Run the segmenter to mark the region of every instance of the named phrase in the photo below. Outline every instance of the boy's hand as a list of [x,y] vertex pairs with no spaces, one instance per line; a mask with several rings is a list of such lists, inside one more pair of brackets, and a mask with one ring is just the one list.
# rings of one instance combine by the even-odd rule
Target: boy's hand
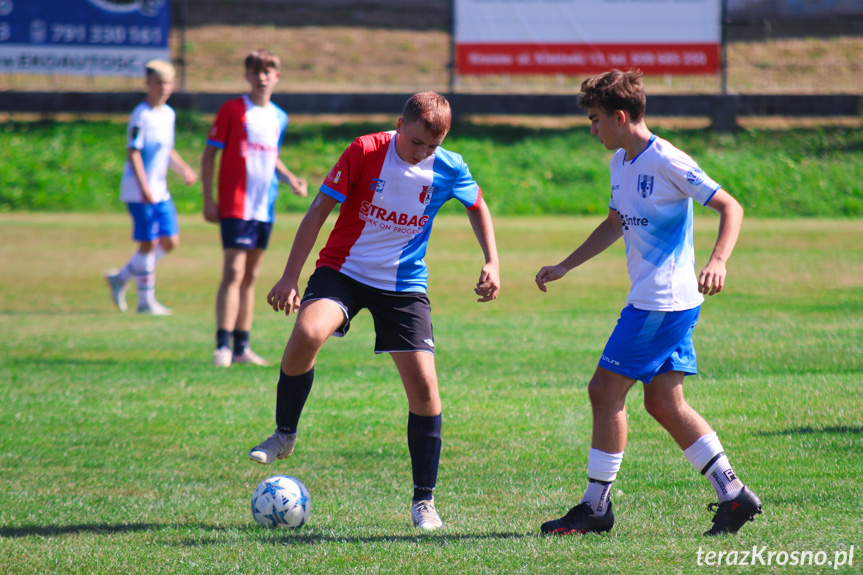
[[291,188],[292,193],[300,197],[306,197],[308,193],[307,188],[307,184],[306,180],[298,177],[296,185],[292,185]]
[[289,279],[283,276],[270,291],[267,297],[267,302],[276,312],[284,310],[286,316],[299,311],[301,300],[298,288],[297,281]]
[[569,271],[561,265],[556,265],[554,266],[545,266],[536,274],[535,281],[540,291],[547,292],[546,283],[560,279]]
[[497,298],[500,290],[500,284],[499,271],[496,265],[488,264],[482,268],[482,270],[474,291],[479,297],[478,302],[486,302],[491,301]]
[[190,168],[186,168],[183,173],[183,180],[186,185],[194,185],[197,181],[197,175],[195,171]]
[[711,259],[699,275],[698,284],[699,293],[710,296],[720,293],[724,286],[724,282],[727,272],[724,263],[718,260]]
[[216,203],[205,202],[203,209],[203,214],[205,221],[215,223],[219,223],[220,221],[218,206]]

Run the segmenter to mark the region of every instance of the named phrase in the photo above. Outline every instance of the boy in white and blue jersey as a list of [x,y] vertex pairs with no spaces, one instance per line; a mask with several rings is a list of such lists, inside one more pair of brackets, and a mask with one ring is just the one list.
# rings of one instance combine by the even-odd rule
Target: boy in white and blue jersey
[[[761,500],[737,478],[712,427],[684,400],[682,386],[685,375],[698,373],[692,336],[705,295],[714,295],[724,288],[727,263],[738,237],[744,211],[736,200],[705,174],[690,157],[650,132],[643,118],[646,101],[640,72],[612,70],[583,82],[579,102],[591,121],[591,130],[609,150],[616,150],[610,164],[612,190],[608,216],[578,249],[559,264],[542,268],[535,277],[539,290],[600,253],[623,236],[631,285],[627,303],[605,348],[588,389],[593,413],[593,435],[588,460],[588,486],[580,504],[572,508],[564,517],[542,524],[542,532],[559,535],[610,531],[614,523],[609,491],[621,465],[627,438],[625,397],[637,380],[644,383],[644,407],[674,438],[692,465],[710,481],[719,499],[711,528],[705,535],[736,532],[762,510]],[[696,279],[693,242],[693,200],[720,213],[719,235],[708,263]]]
[[126,203],[133,221],[133,239],[140,244],[138,250],[122,269],[110,272],[106,277],[115,304],[122,312],[127,310],[125,295],[127,282],[133,277],[138,288],[138,313],[166,316],[172,312],[155,300],[155,266],[159,259],[178,246],[179,240],[176,211],[167,186],[167,174],[169,167],[181,175],[188,186],[195,183],[197,175],[174,148],[175,112],[166,103],[173,90],[175,72],[171,63],[155,59],[146,65],[147,98],[133,110],[128,124],[127,137],[127,157],[121,182],[121,200]]

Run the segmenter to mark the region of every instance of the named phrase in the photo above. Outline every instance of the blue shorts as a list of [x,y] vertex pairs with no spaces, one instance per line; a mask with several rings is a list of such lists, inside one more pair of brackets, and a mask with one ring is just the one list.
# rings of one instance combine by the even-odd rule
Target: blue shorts
[[161,237],[169,237],[179,235],[176,209],[172,199],[155,204],[131,202],[126,204],[133,221],[133,240],[138,242],[151,241]]
[[272,229],[272,222],[266,222],[229,218],[221,220],[220,224],[223,249],[238,249],[242,250],[267,249]]
[[620,318],[607,343],[598,366],[630,378],[648,383],[657,375],[671,371],[679,371],[689,375],[697,374],[697,364],[695,351],[692,339],[692,333],[698,321],[700,306],[689,310],[669,312],[639,310],[630,305],[622,310]]

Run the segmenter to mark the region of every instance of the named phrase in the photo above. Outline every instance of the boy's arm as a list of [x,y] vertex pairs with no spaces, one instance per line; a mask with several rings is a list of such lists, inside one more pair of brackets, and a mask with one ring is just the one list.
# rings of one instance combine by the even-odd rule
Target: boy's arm
[[482,250],[485,260],[485,264],[482,269],[474,291],[479,297],[478,302],[487,302],[497,298],[500,290],[500,279],[499,262],[492,219],[487,205],[482,198],[477,209],[468,211],[469,220]]
[[300,197],[307,197],[307,183],[304,179],[296,177],[284,164],[279,157],[276,164],[276,172],[279,182],[290,186],[292,193]]
[[744,212],[742,207],[731,194],[720,188],[706,205],[721,215],[717,240],[709,260],[699,276],[698,283],[700,293],[707,295],[713,295],[722,291],[727,273],[725,264],[731,255],[737,241],[741,227]]
[[303,266],[312,250],[318,235],[325,221],[336,205],[338,201],[320,191],[312,202],[297,231],[283,275],[270,291],[267,297],[267,302],[276,311],[284,310],[286,315],[299,310],[301,300],[298,285]]
[[622,226],[617,211],[610,209],[607,217],[576,250],[558,265],[544,267],[536,274],[535,281],[540,291],[547,292],[546,283],[560,279],[569,271],[581,265],[602,252],[618,240],[623,234]]
[[212,191],[215,166],[215,159],[216,155],[219,150],[215,146],[206,145],[204,151],[201,162],[201,179],[203,190],[203,215],[206,221],[211,222],[218,223],[220,220],[217,203],[214,201]]
[[193,185],[197,180],[197,175],[193,169],[184,161],[175,148],[170,151],[170,167],[178,174],[182,177],[186,185]]
[[132,168],[133,173],[141,191],[143,202],[149,204],[153,203],[152,195],[150,191],[149,184],[143,162],[141,151],[136,148],[128,148],[127,158]]

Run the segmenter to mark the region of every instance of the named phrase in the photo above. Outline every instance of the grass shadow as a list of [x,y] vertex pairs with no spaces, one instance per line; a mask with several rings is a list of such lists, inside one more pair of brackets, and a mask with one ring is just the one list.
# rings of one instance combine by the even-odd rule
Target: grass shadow
[[811,434],[845,434],[858,435],[863,434],[863,426],[856,427],[850,426],[839,426],[819,428],[807,426],[783,430],[758,432],[756,435],[762,436],[802,435]]
[[35,536],[40,537],[52,537],[73,534],[85,533],[108,534],[127,533],[160,529],[168,526],[157,524],[144,523],[140,524],[83,524],[63,526],[52,525],[42,526],[0,527],[0,537],[7,538],[15,538]]

